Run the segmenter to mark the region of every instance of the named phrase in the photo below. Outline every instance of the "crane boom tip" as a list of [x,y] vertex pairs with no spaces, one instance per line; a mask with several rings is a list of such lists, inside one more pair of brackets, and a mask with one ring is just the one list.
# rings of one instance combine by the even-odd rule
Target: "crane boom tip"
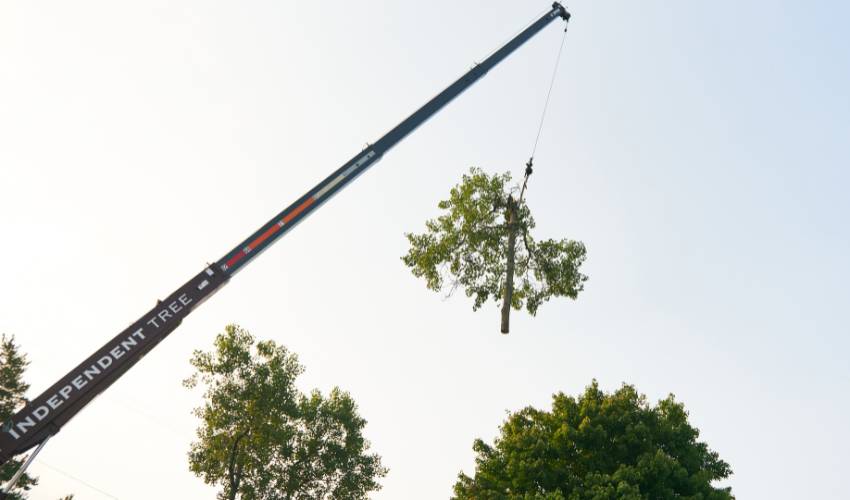
[[564,19],[565,21],[569,21],[571,15],[562,4],[557,1],[553,3],[552,8],[558,10],[559,12],[560,17]]

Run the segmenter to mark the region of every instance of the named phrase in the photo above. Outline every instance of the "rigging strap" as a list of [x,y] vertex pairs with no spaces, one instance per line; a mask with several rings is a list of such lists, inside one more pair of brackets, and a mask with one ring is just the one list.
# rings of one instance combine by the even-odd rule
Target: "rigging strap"
[[555,83],[562,54],[565,43],[567,32],[567,27],[565,27],[564,32],[557,56],[544,105],[541,115],[537,133],[535,139],[530,157],[526,165],[524,176],[524,180],[520,195],[520,200],[522,200],[530,176],[533,172],[533,162],[536,152],[550,101],[553,88]]

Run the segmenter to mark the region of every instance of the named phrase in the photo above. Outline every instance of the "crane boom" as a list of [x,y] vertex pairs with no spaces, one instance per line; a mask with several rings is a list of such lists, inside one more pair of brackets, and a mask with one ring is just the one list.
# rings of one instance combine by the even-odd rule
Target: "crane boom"
[[186,316],[225,284],[235,273],[382,157],[387,152],[524,43],[557,18],[569,21],[570,15],[562,5],[555,2],[550,10],[482,62],[478,64],[371,145],[356,155],[269,221],[214,264],[205,268],[108,342],[4,423],[0,435],[0,464],[42,442],[56,433],[90,401],[109,386],[176,328]]

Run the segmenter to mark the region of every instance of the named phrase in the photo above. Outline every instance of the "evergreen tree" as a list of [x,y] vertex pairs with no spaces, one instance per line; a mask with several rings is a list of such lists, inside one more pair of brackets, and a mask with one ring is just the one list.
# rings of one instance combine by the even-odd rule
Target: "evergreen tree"
[[[21,353],[19,347],[15,342],[14,337],[3,334],[0,337],[0,421],[7,422],[23,405],[26,401],[24,396],[29,387],[22,377],[29,363],[25,354]],[[5,497],[11,500],[18,500],[26,498],[26,492],[37,484],[37,479],[25,473],[21,476],[12,492]],[[23,459],[11,459],[0,467],[0,479],[5,485],[23,464]]]

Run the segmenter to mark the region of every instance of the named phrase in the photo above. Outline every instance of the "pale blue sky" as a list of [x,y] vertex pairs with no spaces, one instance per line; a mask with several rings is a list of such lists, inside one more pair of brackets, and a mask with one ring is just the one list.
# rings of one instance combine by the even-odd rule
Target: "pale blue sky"
[[[246,269],[52,440],[33,467],[43,482],[32,498],[109,498],[63,472],[121,499],[210,498],[214,493],[188,472],[185,453],[196,422],[189,412],[200,396],[181,388],[192,349],[206,347],[227,322],[236,322],[297,352],[307,369],[302,388],[341,386],[355,397],[368,424],[366,434],[391,471],[376,499],[446,499],[458,470],[472,471],[474,437],[493,438],[507,410],[548,405],[552,392],[578,393],[595,376],[608,391],[627,380],[654,401],[672,392],[685,403],[704,438],[736,471],[729,483],[741,499],[841,498],[850,436],[848,306],[850,235],[847,228],[850,145],[850,41],[846,27],[850,6],[843,2],[582,2],[569,3],[573,19],[528,195],[542,237],[570,237],[587,243],[589,283],[577,302],[548,302],[534,319],[515,313],[511,336],[499,335],[497,306],[475,313],[463,295],[445,301],[410,275],[399,260],[405,249],[403,234],[437,214],[435,204],[471,165],[519,174],[529,152],[561,32],[552,25]],[[433,95],[549,4],[545,1],[327,2],[4,2],[0,10],[0,261],[5,264],[0,289],[0,331],[15,335],[31,358],[32,395],[40,392],[143,312]]]

